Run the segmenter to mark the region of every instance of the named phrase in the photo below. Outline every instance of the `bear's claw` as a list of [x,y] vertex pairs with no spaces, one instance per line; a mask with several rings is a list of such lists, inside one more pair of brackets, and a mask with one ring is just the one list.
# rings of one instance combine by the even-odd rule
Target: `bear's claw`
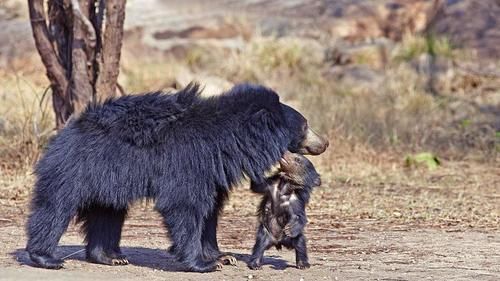
[[234,256],[228,255],[224,255],[220,257],[219,257],[218,261],[224,265],[229,265],[236,266],[237,264],[237,260]]
[[128,259],[124,258],[119,258],[121,259],[112,259],[112,264],[115,265],[128,265],[129,263]]

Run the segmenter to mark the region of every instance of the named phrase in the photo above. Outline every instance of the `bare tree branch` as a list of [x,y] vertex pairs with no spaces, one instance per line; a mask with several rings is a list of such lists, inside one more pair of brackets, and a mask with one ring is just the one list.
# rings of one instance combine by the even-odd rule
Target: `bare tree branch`
[[[94,94],[93,81],[94,76],[93,69],[93,58],[95,43],[95,32],[90,21],[87,18],[89,10],[88,7],[89,5],[87,0],[71,0],[73,17],[78,19],[73,22],[72,60],[72,64],[73,68],[71,80],[72,101],[73,101],[75,113],[77,114],[83,110],[88,102],[93,100]],[[93,35],[88,34],[89,29],[86,25],[86,23],[90,24]],[[83,13],[80,7],[79,1],[83,2],[81,4],[84,8]],[[94,35],[94,38],[88,38]],[[87,44],[93,44],[93,46]]]
[[103,98],[123,94],[123,88],[117,84],[125,14],[125,0],[28,0],[31,23],[36,46],[44,64],[51,84],[53,105],[56,117],[57,128],[62,128],[70,115],[79,114],[89,102],[97,98]]
[[52,36],[51,40],[53,44],[55,52],[58,56],[59,61],[64,69],[66,70],[66,77],[69,81],[72,70],[71,60],[72,30],[73,28],[71,19],[72,15],[71,12],[69,0],[51,0],[47,1],[48,7],[48,28],[50,31]]
[[102,29],[104,17],[104,11],[105,5],[104,0],[92,0],[89,9],[89,18],[92,22],[93,25],[96,32],[96,45],[94,49],[96,51],[92,55],[92,67],[93,73],[91,77],[94,93],[95,96],[96,92],[96,88],[97,80],[99,73],[100,53],[102,49]]
[[58,92],[64,98],[67,93],[68,85],[68,81],[66,78],[66,72],[59,62],[56,54],[52,46],[46,23],[46,16],[43,4],[44,0],[28,0],[30,19],[34,38],[37,49],[46,68],[48,77],[52,85],[58,88]]
[[[69,0],[51,0],[46,1],[48,6],[48,28],[50,31],[52,45],[60,63],[66,72],[66,78],[70,84],[72,69],[71,56],[72,58],[72,20],[68,20],[72,18]],[[73,111],[73,105],[71,99],[71,89],[68,87],[66,95],[62,98],[53,88],[52,100],[54,111],[56,118],[56,124],[57,128],[62,128],[67,121],[70,115]]]
[[100,46],[99,45],[102,40],[101,34],[102,30],[103,20],[104,19],[105,1],[103,0],[95,0],[97,1],[93,2],[93,7],[91,7],[91,12],[90,14],[96,31],[97,39],[97,47],[99,50]]
[[86,42],[90,48],[94,48],[96,44],[96,32],[92,23],[82,12],[78,0],[71,0],[71,4],[74,17],[80,20],[87,34],[87,36],[88,42]]
[[56,123],[58,127],[62,126],[71,112],[71,104],[69,103],[68,92],[69,84],[66,71],[61,64],[57,56],[52,44],[47,26],[47,19],[44,7],[44,0],[28,0],[29,12],[31,25],[36,47],[45,66],[53,93],[53,98],[54,108],[61,108],[60,112],[56,112]]
[[123,30],[125,15],[125,8],[126,0],[106,0],[106,18],[103,37],[102,51],[99,58],[99,73],[96,85],[96,97],[103,98],[114,96],[116,92],[116,85],[119,72],[119,65],[121,50],[123,35]]

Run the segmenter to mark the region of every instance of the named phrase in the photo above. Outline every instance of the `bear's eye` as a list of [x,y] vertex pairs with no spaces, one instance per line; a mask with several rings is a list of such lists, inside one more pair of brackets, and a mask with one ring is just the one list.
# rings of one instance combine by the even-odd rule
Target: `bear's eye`
[[301,163],[301,158],[295,158],[295,162],[300,163]]

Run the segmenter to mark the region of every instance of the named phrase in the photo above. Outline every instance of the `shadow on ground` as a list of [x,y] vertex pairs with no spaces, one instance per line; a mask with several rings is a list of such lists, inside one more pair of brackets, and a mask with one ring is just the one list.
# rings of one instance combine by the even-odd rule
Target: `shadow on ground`
[[[165,271],[175,272],[184,271],[185,267],[181,263],[177,261],[175,257],[163,249],[155,249],[140,247],[122,247],[122,252],[127,256],[130,263],[132,265]],[[63,257],[65,261],[72,260],[86,262],[84,247],[71,245],[72,246],[60,246],[56,251],[55,257]],[[284,260],[276,256],[268,256],[263,258],[263,265],[271,265],[271,268],[277,270],[283,270],[289,267],[293,267]],[[36,266],[30,259],[27,252],[23,249],[18,249],[14,252],[10,253],[13,259],[14,259],[21,265]],[[226,254],[233,255],[240,263],[248,264],[251,255],[246,254],[227,252]]]

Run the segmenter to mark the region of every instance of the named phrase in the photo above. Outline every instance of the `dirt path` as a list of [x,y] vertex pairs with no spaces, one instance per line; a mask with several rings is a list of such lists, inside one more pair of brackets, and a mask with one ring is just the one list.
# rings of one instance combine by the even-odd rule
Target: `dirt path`
[[[451,162],[436,172],[415,171],[415,175],[395,172],[389,176],[375,177],[379,168],[368,165],[360,166],[364,161],[343,161],[341,155],[335,155],[338,168],[331,175],[323,164],[324,186],[314,191],[308,209],[307,234],[311,268],[303,271],[295,268],[293,251],[266,251],[265,265],[262,271],[250,271],[246,265],[255,237],[256,220],[255,209],[260,198],[245,187],[236,188],[231,195],[219,225],[219,243],[222,250],[232,252],[239,261],[237,267],[227,266],[218,272],[205,274],[179,272],[180,267],[166,251],[169,242],[160,218],[152,209],[152,204],[138,203],[132,207],[122,235],[122,246],[132,265],[113,267],[85,263],[81,237],[77,226],[72,224],[61,241],[57,256],[62,257],[78,252],[66,260],[65,269],[58,271],[45,270],[32,267],[24,249],[26,242],[24,229],[33,177],[7,177],[0,191],[0,280],[177,280],[410,280],[500,280],[500,239],[498,199],[500,178],[496,166]],[[353,177],[348,180],[337,179],[344,169]]]
[[[0,222],[0,239],[2,243],[0,250],[0,280],[149,280],[362,280],[500,280],[500,233],[471,231],[460,232],[431,229],[418,229],[391,227],[386,230],[376,230],[375,222],[371,220],[361,220],[344,223],[342,228],[328,227],[322,223],[310,226],[308,231],[312,268],[302,271],[294,268],[294,256],[292,252],[271,250],[266,253],[264,270],[252,271],[245,266],[253,240],[253,217],[239,217],[233,213],[226,214],[221,224],[221,236],[219,240],[223,249],[232,252],[239,260],[238,267],[227,266],[220,272],[205,274],[174,272],[180,268],[165,250],[168,246],[164,231],[156,215],[146,207],[132,214],[125,226],[122,243],[124,251],[129,257],[131,265],[120,267],[113,267],[90,264],[84,261],[84,253],[81,252],[67,259],[64,270],[50,271],[31,267],[26,254],[23,250],[25,239],[22,222]],[[58,256],[65,256],[83,249],[82,240],[76,227],[72,226],[62,240],[58,252]],[[235,227],[234,221],[241,221],[240,227]]]
[[[500,179],[497,166],[488,164],[448,163],[436,171],[399,169],[388,161],[372,165],[367,157],[326,153],[326,159],[336,159],[335,169],[329,170],[328,163],[318,162],[324,181],[323,186],[314,191],[307,210],[309,222],[306,230],[311,268],[303,271],[295,268],[293,251],[266,251],[264,268],[260,271],[250,271],[246,265],[255,237],[256,220],[255,213],[260,197],[251,193],[247,186],[235,188],[220,220],[218,241],[222,250],[232,252],[239,261],[237,267],[227,266],[218,272],[203,274],[179,272],[180,267],[166,251],[169,246],[167,235],[151,203],[139,203],[132,206],[122,234],[122,247],[132,265],[117,267],[102,266],[85,262],[81,237],[77,226],[72,224],[61,241],[57,256],[62,257],[79,252],[66,260],[65,268],[59,271],[44,270],[32,267],[24,249],[26,242],[24,230],[33,178],[22,174],[5,175],[0,184],[0,280],[149,280],[398,280],[500,280],[500,222],[499,209]],[[350,175],[349,179],[343,179],[344,174]],[[346,150],[335,144],[339,151]]]

